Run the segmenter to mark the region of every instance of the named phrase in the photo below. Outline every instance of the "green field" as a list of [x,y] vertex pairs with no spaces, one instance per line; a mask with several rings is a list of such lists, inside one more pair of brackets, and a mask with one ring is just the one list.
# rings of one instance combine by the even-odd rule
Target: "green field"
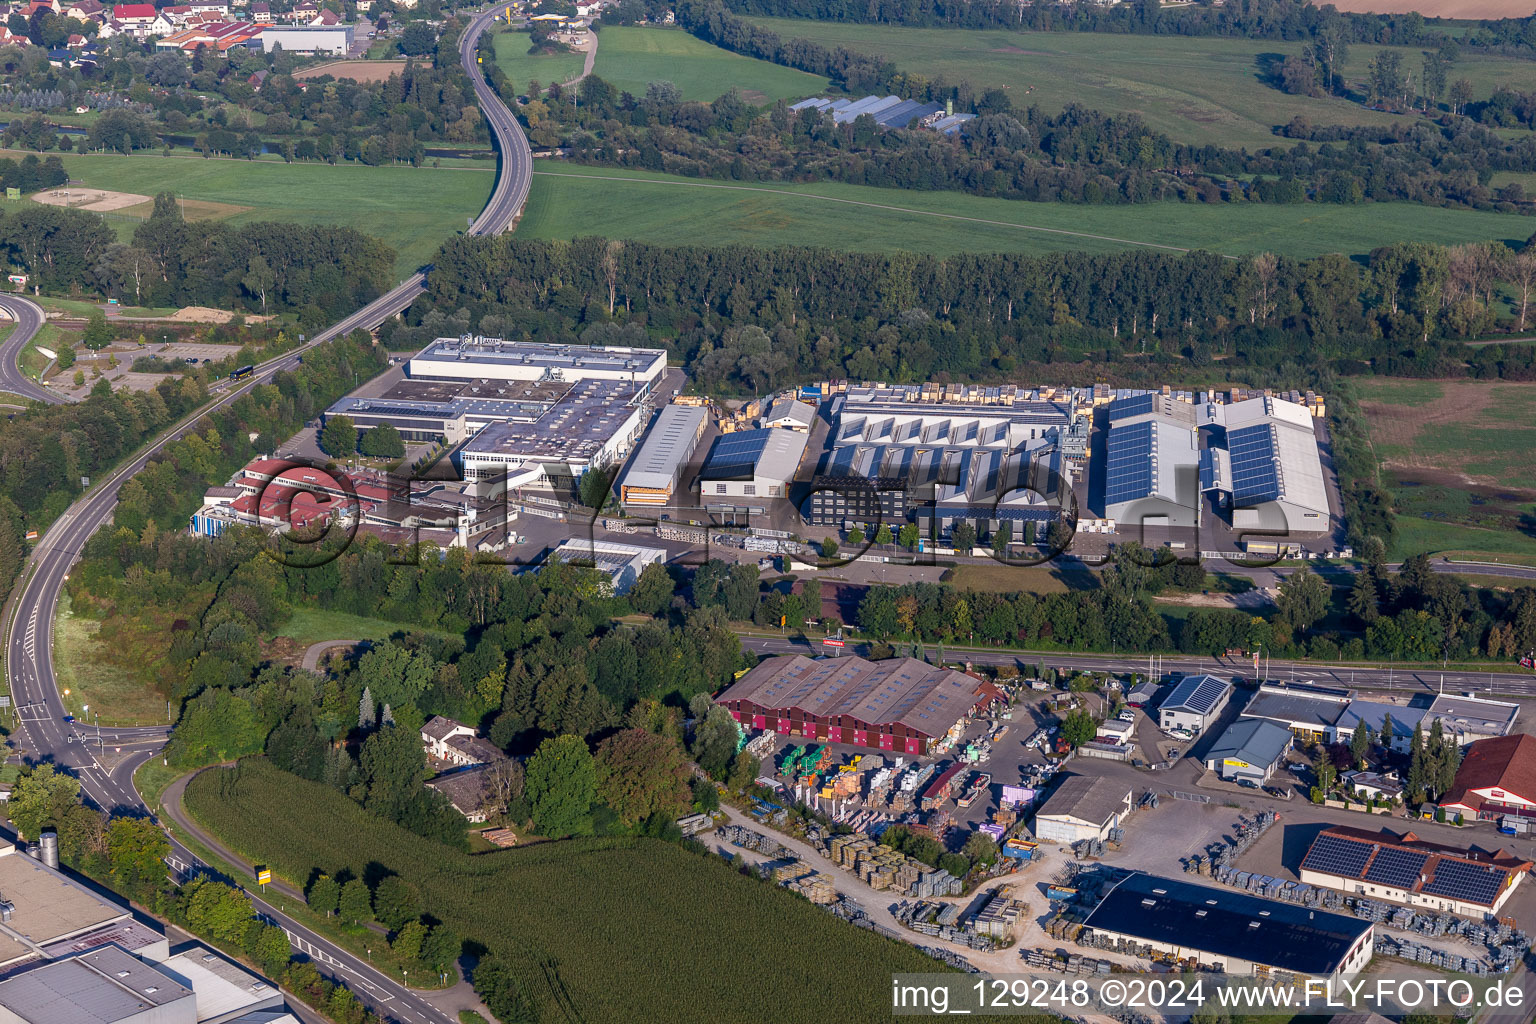
[[[241,209],[223,211],[220,218],[234,224],[270,220],[349,226],[379,238],[398,249],[397,270],[402,277],[429,260],[441,242],[466,226],[466,218],[479,213],[491,191],[495,171],[489,167],[472,169],[308,163],[285,164],[279,160],[206,159],[199,156],[72,154],[63,159],[72,178],[88,186],[149,196],[169,189],[189,201],[223,204]],[[108,220],[121,230],[131,230],[132,219],[119,215]]]
[[602,29],[593,73],[620,89],[642,97],[649,82],[672,81],[687,100],[711,101],[735,87],[748,102],[761,105],[782,98],[800,99],[823,92],[828,80],[811,74],[729,52],[702,41],[679,29],[614,27]]
[[1533,222],[1520,216],[1395,204],[1340,206],[1213,205],[1172,203],[1122,206],[1100,206],[1032,203],[946,192],[903,191],[834,183],[800,184],[725,183],[632,171],[557,164],[546,170],[537,170],[519,234],[524,237],[555,238],[601,235],[665,244],[813,245],[859,251],[914,250],[944,255],[983,251],[1045,252],[1065,250],[1116,251],[1139,245],[1174,251],[1198,247],[1234,256],[1267,250],[1299,257],[1331,252],[1361,254],[1394,240],[1449,242],[1526,238]]
[[319,642],[331,640],[373,640],[384,639],[401,632],[438,632],[414,626],[405,626],[398,623],[335,611],[299,607],[277,632],[277,636],[292,639],[307,646]]
[[584,56],[577,52],[533,55],[529,54],[530,36],[523,32],[501,32],[494,36],[495,62],[521,93],[526,90],[530,81],[535,80],[545,87],[552,83],[569,81],[579,76],[583,68]]
[[[1272,129],[1300,114],[1316,124],[1394,124],[1403,117],[1369,110],[1346,99],[1290,96],[1264,82],[1262,69],[1302,50],[1302,42],[1230,38],[912,28],[753,17],[754,22],[771,27],[785,39],[800,37],[890,59],[905,73],[969,81],[974,87],[1005,87],[1016,108],[1036,105],[1053,114],[1071,103],[1106,112],[1137,112],[1152,127],[1181,142],[1259,148],[1286,142],[1273,135]],[[1468,77],[1478,98],[1485,98],[1497,83],[1536,89],[1536,62],[1463,58],[1454,64],[1447,80]],[[1365,75],[1366,63],[1379,47],[1351,46],[1345,78],[1353,83]],[[1404,70],[1418,77],[1422,60],[1418,49],[1404,47]]]
[[[186,789],[185,806],[202,825],[249,860],[268,864],[281,876],[302,886],[315,870],[375,877],[381,870],[399,874],[419,888],[423,905],[461,935],[511,959],[549,1014],[539,1019],[580,1021],[875,1020],[888,1016],[890,976],[894,971],[938,971],[939,966],[909,947],[841,922],[805,901],[671,844],[646,839],[608,838],[562,841],[480,855],[459,853],[370,815],[338,791],[279,771],[261,759],[248,759],[236,770],[212,769],[197,776]],[[563,990],[562,1012],[553,1008],[552,984]],[[728,1008],[754,1007],[744,1018]]]
[[1391,557],[1423,552],[1436,553],[1459,552],[1461,558],[1520,561],[1536,558],[1536,388],[1515,382],[1404,380],[1360,378],[1355,383],[1375,451],[1383,467],[1383,481],[1391,488],[1398,515],[1398,539]]

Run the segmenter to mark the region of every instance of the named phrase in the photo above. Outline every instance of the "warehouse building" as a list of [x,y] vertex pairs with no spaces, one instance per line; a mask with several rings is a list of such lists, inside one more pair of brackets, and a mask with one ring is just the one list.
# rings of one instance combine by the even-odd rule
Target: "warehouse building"
[[554,549],[548,557],[570,563],[593,567],[606,576],[614,594],[621,596],[629,592],[647,565],[664,563],[669,555],[665,549],[637,546],[597,540],[569,538]]
[[545,486],[566,491],[589,470],[603,470],[624,458],[641,431],[644,395],[628,382],[595,378],[575,383],[565,396],[534,422],[503,421],[490,424],[459,449],[456,457],[464,479],[472,483],[479,494],[497,493],[504,489]]
[[407,373],[412,379],[459,380],[478,377],[507,381],[534,381],[552,379],[572,381],[605,380],[628,382],[645,394],[654,388],[666,369],[665,350],[633,347],[562,345],[471,336],[436,339],[408,362]]
[[700,501],[709,509],[763,511],[763,501],[787,498],[808,443],[808,435],[800,431],[771,427],[724,434],[716,439],[704,461],[700,476]]
[[570,393],[574,383],[561,378],[526,381],[474,377],[457,380],[401,379],[376,396],[348,396],[339,400],[326,410],[325,417],[345,415],[362,431],[381,424],[393,425],[406,441],[442,441],[455,445],[491,424],[508,420],[536,421]]
[[1374,933],[1372,922],[1299,905],[1137,872],[1117,883],[1083,922],[1097,940],[1122,940],[1237,977],[1250,976],[1271,980],[1336,979],[1360,972],[1371,958]]
[[1218,719],[1231,697],[1232,687],[1230,680],[1208,675],[1186,677],[1180,681],[1159,707],[1159,726],[1165,732],[1184,732],[1197,736]]
[[1327,531],[1330,513],[1313,416],[1305,406],[1269,395],[1226,404],[1207,402],[1201,405],[1201,430],[1220,457],[1201,463],[1201,491],[1217,492],[1219,503],[1230,510],[1232,526],[1241,529],[1262,529],[1285,533],[1317,533]]
[[1005,523],[1036,523],[1042,534],[1070,501],[1072,463],[1061,442],[1075,422],[1087,416],[1071,393],[1010,387],[977,388],[956,385],[856,386],[833,400],[831,439],[801,513],[814,526],[846,527],[854,524],[885,523],[895,528],[914,520],[927,538],[940,539],[959,521],[970,521],[984,534]]
[[801,655],[766,658],[715,698],[743,727],[837,743],[846,743],[922,756],[954,726],[997,695],[994,687],[974,677],[908,657],[872,662],[855,656],[817,661]]
[[621,503],[627,506],[665,506],[673,504],[680,486],[686,484],[681,478],[707,424],[707,413],[704,407],[669,405],[661,410],[632,459],[627,464],[620,486]]
[[348,24],[330,26],[264,25],[259,38],[264,52],[270,53],[279,48],[288,53],[318,54],[346,56],[352,44],[355,26]]
[[1439,804],[1450,815],[1461,814],[1468,820],[1497,820],[1527,828],[1536,822],[1536,736],[1521,734],[1475,741],[1465,751],[1453,784]]
[[1378,832],[1342,826],[1326,828],[1315,837],[1301,863],[1300,881],[1373,898],[1483,919],[1498,914],[1533,864],[1501,849],[1491,853],[1475,849],[1463,849],[1424,841],[1410,831],[1400,836],[1386,829]]
[[9,972],[31,962],[72,954],[113,943],[144,956],[163,958],[169,953],[164,935],[134,920],[130,909],[73,880],[70,876],[18,850],[13,844],[0,845],[0,897],[12,906],[0,932],[0,972]]
[[1443,732],[1465,746],[1478,740],[1493,739],[1509,736],[1513,732],[1520,708],[1516,703],[1481,698],[1468,694],[1438,694],[1424,713],[1423,722],[1426,732],[1435,721],[1439,721]]
[[789,397],[780,397],[772,402],[762,419],[762,427],[775,427],[809,432],[815,421],[815,409],[810,405]]
[[1070,774],[1065,776],[1036,812],[1033,828],[1036,838],[1042,841],[1073,843],[1084,840],[1102,840],[1107,838],[1110,830],[1120,826],[1132,809],[1132,789],[1126,784],[1109,778]]
[[1200,451],[1194,406],[1168,396],[1150,392],[1113,400],[1108,408],[1109,428],[1106,438],[1104,515],[1109,520],[1138,527],[1192,528],[1198,525],[1200,514]]
[[1234,782],[1245,781],[1262,786],[1280,766],[1292,745],[1292,736],[1289,730],[1272,722],[1256,719],[1240,719],[1229,727],[1205,754],[1206,769],[1214,771],[1224,780]]
[[1266,720],[1285,727],[1306,743],[1335,740],[1339,723],[1346,713],[1352,696],[1349,690],[1299,684],[1275,684],[1265,683],[1242,710],[1241,718]]

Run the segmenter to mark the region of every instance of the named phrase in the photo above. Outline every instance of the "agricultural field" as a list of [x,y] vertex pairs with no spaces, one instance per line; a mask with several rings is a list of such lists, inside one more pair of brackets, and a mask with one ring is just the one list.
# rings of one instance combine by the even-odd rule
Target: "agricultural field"
[[576,78],[583,70],[584,54],[577,52],[533,55],[529,54],[530,38],[526,32],[500,32],[493,37],[496,63],[521,92],[526,90],[530,81],[535,80],[546,86],[554,82],[564,82]]
[[821,93],[828,85],[826,78],[733,53],[711,45],[679,29],[631,27],[609,27],[600,32],[594,73],[619,89],[641,97],[652,81],[672,81],[686,100],[710,101],[736,87],[747,102],[762,105],[783,98],[796,100]]
[[[1181,142],[1253,148],[1284,144],[1272,131],[1299,114],[1316,124],[1392,124],[1403,117],[1370,110],[1343,98],[1289,96],[1264,81],[1269,69],[1301,49],[1301,42],[1230,38],[912,28],[785,19],[752,18],[786,38],[807,37],[825,46],[841,46],[892,60],[903,72],[967,80],[979,88],[1004,87],[1017,107],[1037,105],[1052,114],[1073,103],[1105,112],[1138,112],[1150,126]],[[1450,80],[1467,77],[1482,98],[1498,83],[1536,89],[1536,65],[1529,61],[1465,57],[1451,68]],[[1358,84],[1377,47],[1351,46],[1346,78]],[[1418,74],[1422,58],[1418,49],[1403,48],[1405,70]]]
[[1370,427],[1371,440],[1383,470],[1383,480],[1394,493],[1399,535],[1392,558],[1419,552],[1506,561],[1536,561],[1536,390],[1523,383],[1488,381],[1361,380],[1356,381],[1361,408]]
[[635,171],[570,165],[551,165],[535,172],[528,206],[518,230],[523,237],[554,238],[600,235],[665,244],[815,245],[857,251],[904,249],[947,255],[963,252],[1117,251],[1139,246],[1172,251],[1201,248],[1236,256],[1268,250],[1297,257],[1337,251],[1359,256],[1387,242],[1408,239],[1449,243],[1489,239],[1524,240],[1534,225],[1522,216],[1393,204],[1358,206],[1209,205],[1172,203],[1123,206],[1092,206],[1025,202],[944,192],[903,191],[832,183],[724,183]]
[[891,972],[943,970],[906,945],[851,927],[804,901],[732,871],[726,864],[660,841],[622,837],[568,840],[479,855],[462,854],[376,818],[338,791],[279,771],[258,757],[230,769],[211,769],[197,776],[186,789],[185,804],[193,818],[249,860],[269,864],[281,877],[303,886],[315,871],[376,876],[383,870],[401,875],[420,889],[423,905],[466,938],[512,960],[538,1002],[553,1007],[552,984],[561,988],[560,1005],[588,1021],[719,1020],[721,1007],[754,1006],[753,1018],[790,1021],[875,1019],[887,1015]]
[[[357,164],[283,163],[280,159],[240,160],[171,155],[66,154],[65,166],[72,178],[89,187],[151,197],[161,190],[173,190],[189,205],[189,217],[214,217],[237,225],[257,221],[281,221],[349,226],[380,238],[398,250],[397,271],[402,278],[429,260],[440,243],[465,226],[465,219],[478,213],[489,196],[494,178],[494,167],[451,167],[366,166]],[[123,234],[130,234],[137,219],[148,214],[150,207],[141,203],[109,213],[109,222]],[[20,153],[0,151],[4,155],[19,157]]]

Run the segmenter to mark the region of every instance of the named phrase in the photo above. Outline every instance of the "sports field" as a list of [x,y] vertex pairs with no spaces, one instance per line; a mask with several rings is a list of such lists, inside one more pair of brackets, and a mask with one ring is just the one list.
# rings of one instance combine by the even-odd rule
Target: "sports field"
[[585,55],[577,52],[529,55],[530,35],[524,32],[501,32],[494,35],[495,62],[522,94],[527,90],[530,81],[538,81],[544,88],[553,83],[570,81],[581,74]]
[[1487,239],[1525,239],[1532,221],[1515,215],[1439,209],[1407,204],[1267,206],[1253,203],[1237,206],[1171,203],[1128,206],[1093,206],[1022,202],[945,192],[921,192],[827,183],[805,185],[729,183],[604,168],[540,163],[536,168],[530,199],[518,234],[529,238],[567,238],[596,234],[666,244],[812,245],[859,251],[903,249],[946,255],[963,252],[1115,251],[1140,245],[1173,252],[1197,247],[1235,256],[1267,250],[1300,257],[1334,251],[1357,255],[1394,240],[1453,242]]
[[1536,559],[1536,390],[1524,383],[1462,380],[1432,381],[1361,378],[1355,382],[1383,473],[1395,496],[1400,536],[1393,557],[1420,552],[1469,552],[1495,561]]
[[[1153,127],[1183,142],[1258,148],[1278,144],[1271,129],[1301,114],[1316,124],[1393,124],[1403,117],[1370,110],[1344,99],[1289,96],[1263,81],[1263,70],[1302,50],[1300,42],[1202,37],[927,29],[755,17],[752,21],[771,27],[786,39],[798,37],[888,58],[907,73],[967,80],[979,88],[1005,87],[1016,107],[1036,105],[1054,114],[1072,103],[1107,112],[1137,112]],[[1448,79],[1469,78],[1478,97],[1486,97],[1496,83],[1536,90],[1536,62],[1468,57],[1455,62]],[[1351,46],[1345,75],[1358,82],[1378,47]],[[1419,49],[1403,48],[1405,70],[1419,76],[1422,60]]]
[[619,89],[640,97],[652,81],[672,81],[687,100],[710,101],[736,87],[746,101],[760,105],[782,98],[798,99],[819,93],[827,88],[827,80],[814,75],[736,54],[704,42],[679,29],[632,27],[609,27],[600,32],[594,73]]
[[[283,163],[279,160],[206,159],[200,156],[66,154],[65,166],[71,176],[87,186],[149,196],[168,189],[191,203],[223,204],[236,210],[220,218],[234,224],[273,220],[349,226],[382,239],[398,251],[397,269],[403,276],[429,260],[440,243],[460,229],[483,208],[494,181],[492,168],[372,167],[356,164]],[[132,209],[113,215],[109,222],[125,233],[133,229]],[[203,216],[214,206],[193,208]],[[6,151],[2,155],[23,155]]]

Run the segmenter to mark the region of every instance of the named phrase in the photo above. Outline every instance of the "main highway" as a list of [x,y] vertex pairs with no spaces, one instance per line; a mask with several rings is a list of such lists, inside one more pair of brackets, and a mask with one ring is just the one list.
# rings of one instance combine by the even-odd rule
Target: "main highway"
[[41,307],[21,295],[0,292],[0,308],[16,326],[0,348],[0,390],[48,404],[58,404],[64,401],[63,397],[44,387],[20,370],[19,361],[21,353],[43,326],[45,315]]
[[[86,798],[103,809],[150,812],[131,781],[134,769],[155,754],[164,741],[166,729],[102,729],[64,720],[67,713],[57,686],[53,662],[53,625],[61,590],[86,541],[112,516],[120,487],[169,444],[185,436],[202,416],[228,405],[280,372],[298,366],[304,351],[359,328],[371,329],[406,309],[425,289],[425,273],[417,273],[368,305],[311,338],[305,345],[260,364],[252,378],[227,390],[150,443],[67,509],[34,547],[4,621],[7,679],[16,708],[17,728],[9,742],[31,761],[51,762],[77,775]],[[487,82],[478,64],[477,41],[494,18],[494,11],[476,15],[460,38],[460,55],[494,139],[500,161],[496,185],[484,209],[467,230],[468,235],[492,235],[511,229],[528,195],[532,166],[528,141],[516,119]],[[287,931],[293,944],[334,977],[341,978],[373,1009],[392,1020],[454,1024],[458,1018],[381,973],[252,893],[259,911]],[[16,372],[16,355],[42,322],[42,310],[15,295],[2,295],[0,305],[17,320],[18,328],[0,349],[0,388],[48,401],[59,400]],[[201,860],[173,839],[171,865],[184,874],[202,867]],[[116,747],[113,768],[106,769],[96,755],[109,746]]]

